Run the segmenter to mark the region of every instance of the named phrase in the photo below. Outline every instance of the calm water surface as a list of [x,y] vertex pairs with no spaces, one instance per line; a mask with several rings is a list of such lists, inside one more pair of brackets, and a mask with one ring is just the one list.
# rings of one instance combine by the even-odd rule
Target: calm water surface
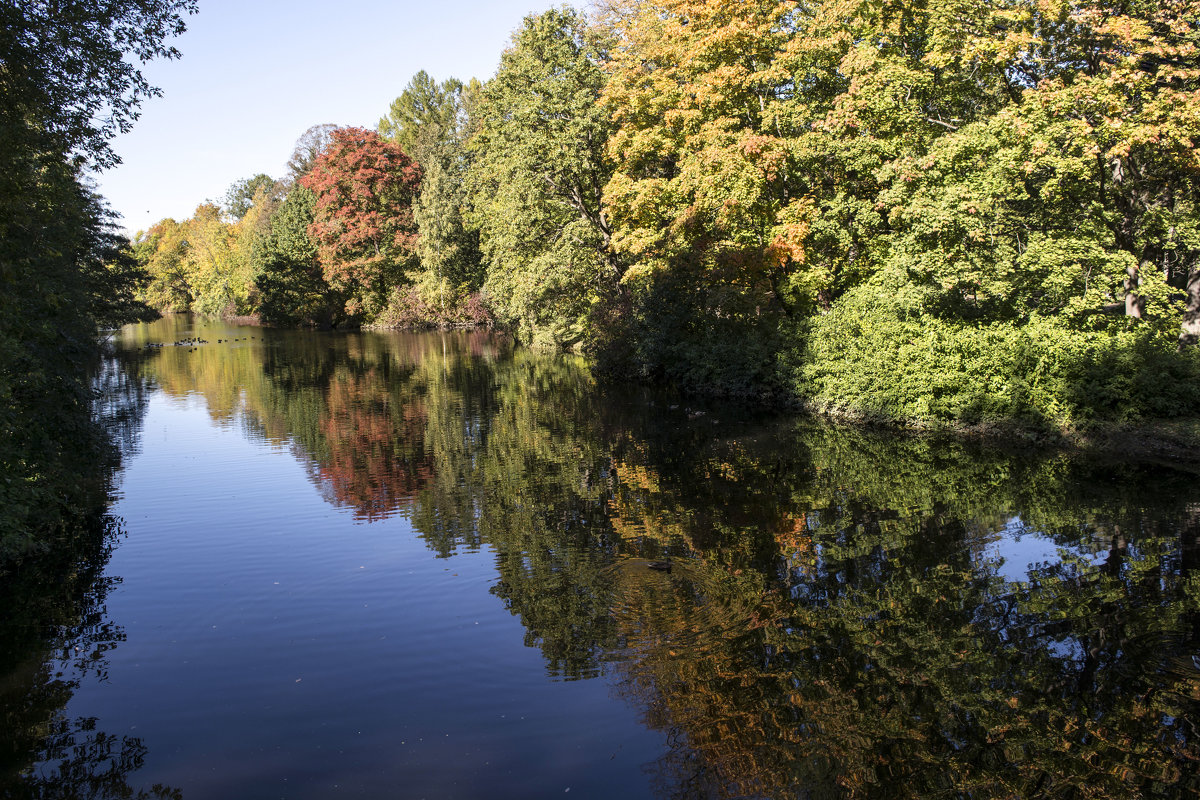
[[7,797],[789,798],[800,797],[1193,797],[1200,793],[1200,493],[1194,472],[1162,465],[1109,463],[872,434],[597,386],[581,361],[525,354],[484,333],[356,334],[275,331],[174,318],[120,332],[111,406],[126,453],[100,555],[36,604],[7,640],[20,643],[0,692],[9,731],[1,789]]

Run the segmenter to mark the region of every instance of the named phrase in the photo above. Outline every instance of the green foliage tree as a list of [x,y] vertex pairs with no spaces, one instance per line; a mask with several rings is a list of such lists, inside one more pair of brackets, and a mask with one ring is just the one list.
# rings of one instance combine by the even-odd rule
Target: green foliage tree
[[156,58],[177,58],[180,53],[165,43],[185,30],[184,17],[196,12],[197,0],[120,0],[104,5],[75,1],[63,3],[9,2],[0,7],[0,53],[5,66],[0,75],[0,135],[6,156],[17,157],[19,147],[71,156],[101,169],[120,162],[108,142],[115,134],[130,130],[142,101],[159,93],[129,58],[144,63]]
[[611,246],[612,230],[600,196],[611,172],[605,150],[610,127],[607,114],[597,103],[604,81],[602,40],[580,14],[566,7],[527,17],[503,55],[496,76],[484,86],[478,110],[478,124],[470,144],[475,155],[469,178],[473,224],[478,226],[488,271],[485,289],[501,320],[517,331],[524,340],[542,345],[568,348],[584,340],[592,307],[613,295],[623,269]]
[[413,273],[413,285],[396,291],[378,322],[388,325],[436,325],[482,321],[478,313],[479,301],[470,297],[482,286],[483,276],[477,231],[464,219],[467,200],[463,184],[470,158],[465,146],[470,126],[470,109],[482,88],[476,79],[465,84],[453,78],[437,83],[424,71],[417,72],[377,127],[382,136],[396,143],[421,166],[423,175],[419,194],[414,203],[414,221],[420,233],[417,245],[420,270]]
[[427,124],[415,145],[423,171],[421,191],[414,205],[414,219],[420,234],[417,247],[422,271],[413,288],[431,323],[468,322],[484,321],[477,310],[480,304],[476,295],[483,285],[485,274],[478,230],[467,218],[469,202],[466,181],[473,155],[467,146],[473,119],[472,112],[483,86],[474,79],[453,94],[455,112],[444,125]]
[[464,179],[468,164],[462,140],[452,139],[439,144],[432,150],[426,164],[421,192],[414,209],[414,218],[420,233],[418,251],[422,267],[437,286],[439,296],[448,293],[451,298],[458,298],[467,293],[479,290],[485,280],[478,232],[465,218],[468,200]]
[[108,140],[131,125],[142,100],[156,93],[133,62],[179,55],[164,42],[184,29],[183,16],[196,10],[194,0],[152,2],[0,3],[0,230],[0,452],[0,556],[10,557],[44,545],[55,534],[67,535],[69,522],[103,502],[103,471],[110,462],[102,436],[90,419],[91,401],[87,372],[97,352],[97,328],[143,317],[146,308],[130,301],[127,281],[139,278],[121,253],[108,210],[83,183],[82,167],[105,168],[119,161]]
[[424,167],[433,150],[446,134],[459,129],[464,83],[454,78],[437,83],[423,70],[419,70],[401,93],[391,104],[387,115],[380,119],[377,129],[381,136],[393,142]]
[[255,205],[257,197],[259,202],[267,201],[271,202],[280,200],[282,187],[271,177],[263,173],[259,173],[249,178],[237,180],[230,187],[222,201],[222,209],[237,221],[242,220],[250,209]]
[[269,234],[257,241],[253,255],[257,273],[256,286],[261,298],[260,311],[264,322],[273,325],[302,325],[330,327],[344,319],[344,301],[325,281],[316,246],[308,232],[314,217],[315,195],[303,185],[295,184],[272,219]]

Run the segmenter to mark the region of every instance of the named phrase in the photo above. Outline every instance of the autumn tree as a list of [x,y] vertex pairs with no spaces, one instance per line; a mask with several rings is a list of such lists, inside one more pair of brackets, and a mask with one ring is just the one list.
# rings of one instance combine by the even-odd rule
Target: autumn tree
[[601,200],[611,170],[605,153],[610,115],[597,104],[604,81],[602,41],[581,15],[566,7],[527,17],[503,55],[496,75],[484,88],[471,147],[475,155],[469,178],[474,223],[478,226],[487,266],[486,290],[504,320],[526,340],[555,347],[570,347],[584,339],[592,306],[613,293],[624,269],[611,246],[612,229]]
[[[644,372],[702,389],[755,390],[776,380],[825,406],[893,416],[1075,418],[1082,415],[1178,414],[1192,407],[1185,388],[1197,377],[1195,359],[1171,356],[1164,337],[1197,302],[1184,299],[1196,259],[1195,208],[1195,13],[1189,2],[1159,7],[988,2],[966,12],[958,2],[716,3],[699,0],[612,3],[611,75],[603,96],[618,126],[609,145],[616,168],[605,194],[615,246],[633,265],[624,282],[637,298],[633,358]],[[1073,386],[1105,385],[1103,392],[1078,393]]]
[[192,301],[191,288],[184,262],[188,246],[187,236],[183,225],[170,218],[166,218],[153,225],[147,230],[136,235],[132,246],[133,254],[149,275],[149,279],[141,291],[140,297],[152,307],[161,311],[184,311],[189,309]]
[[219,207],[210,203],[199,205],[191,218],[184,223],[187,246],[183,261],[193,299],[192,309],[207,316],[220,316],[235,302],[235,275],[234,226],[226,222]]
[[309,172],[298,181],[316,195],[310,234],[316,245],[327,285],[346,296],[345,312],[352,320],[370,322],[386,303],[391,290],[409,280],[408,272],[415,266],[416,231],[411,206],[420,186],[421,170],[398,146],[382,139],[377,133],[361,128],[344,128],[333,131],[329,147],[316,158]]
[[[611,48],[610,78],[602,99],[617,125],[608,147],[616,169],[605,190],[605,207],[612,217],[614,247],[632,264],[624,282],[636,299],[629,345],[633,371],[695,388],[744,391],[769,379],[773,331],[781,314],[813,305],[818,293],[830,291],[832,281],[804,268],[814,199],[803,183],[820,176],[799,169],[793,151],[800,120],[780,122],[780,100],[794,94],[775,62],[804,12],[793,2],[754,2],[734,5],[700,0],[615,4],[607,21],[620,45]],[[821,85],[809,83],[803,92],[810,102],[822,93]]]

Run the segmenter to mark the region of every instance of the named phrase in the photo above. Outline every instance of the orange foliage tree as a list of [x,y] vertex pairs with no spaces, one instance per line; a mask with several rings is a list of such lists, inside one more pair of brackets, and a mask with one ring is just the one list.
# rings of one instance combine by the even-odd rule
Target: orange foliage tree
[[317,244],[319,258],[326,282],[335,290],[347,293],[346,312],[353,320],[369,322],[384,306],[391,289],[408,281],[407,271],[416,266],[417,231],[411,206],[419,191],[422,170],[400,147],[381,138],[376,132],[361,128],[344,128],[333,131],[329,146],[316,158],[310,171],[299,181],[317,196],[309,234]]

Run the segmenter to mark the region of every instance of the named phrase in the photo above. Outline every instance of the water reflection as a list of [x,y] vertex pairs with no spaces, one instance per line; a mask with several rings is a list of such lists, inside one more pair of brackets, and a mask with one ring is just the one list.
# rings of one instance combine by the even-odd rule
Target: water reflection
[[[484,334],[340,335],[208,327],[201,347],[146,349],[139,370],[171,396],[203,395],[211,415],[296,454],[323,496],[365,522],[404,513],[437,557],[486,548],[496,555],[494,594],[520,621],[554,679],[606,678],[670,744],[651,767],[655,791],[662,797],[842,797],[1013,796],[1184,797],[1200,793],[1200,497],[1194,474],[1163,466],[1114,463],[840,429],[797,420],[752,420],[729,408],[690,408],[661,398],[597,386],[581,362],[516,353]],[[127,346],[182,339],[193,323],[180,317],[131,333]]]
[[[6,566],[0,577],[0,727],[0,796],[7,798],[181,798],[179,790],[160,785],[138,789],[135,774],[143,765],[148,749],[139,738],[108,733],[96,717],[72,717],[64,709],[82,684],[107,680],[110,652],[126,639],[123,629],[108,618],[105,599],[119,579],[103,574],[113,549],[122,534],[119,521],[107,516],[81,517],[60,530],[52,546]],[[137,452],[140,428],[147,402],[146,386],[129,373],[130,362],[105,361],[96,368],[94,422],[113,444],[109,459],[90,465],[96,474],[80,474],[78,478],[108,488],[122,458]]]

